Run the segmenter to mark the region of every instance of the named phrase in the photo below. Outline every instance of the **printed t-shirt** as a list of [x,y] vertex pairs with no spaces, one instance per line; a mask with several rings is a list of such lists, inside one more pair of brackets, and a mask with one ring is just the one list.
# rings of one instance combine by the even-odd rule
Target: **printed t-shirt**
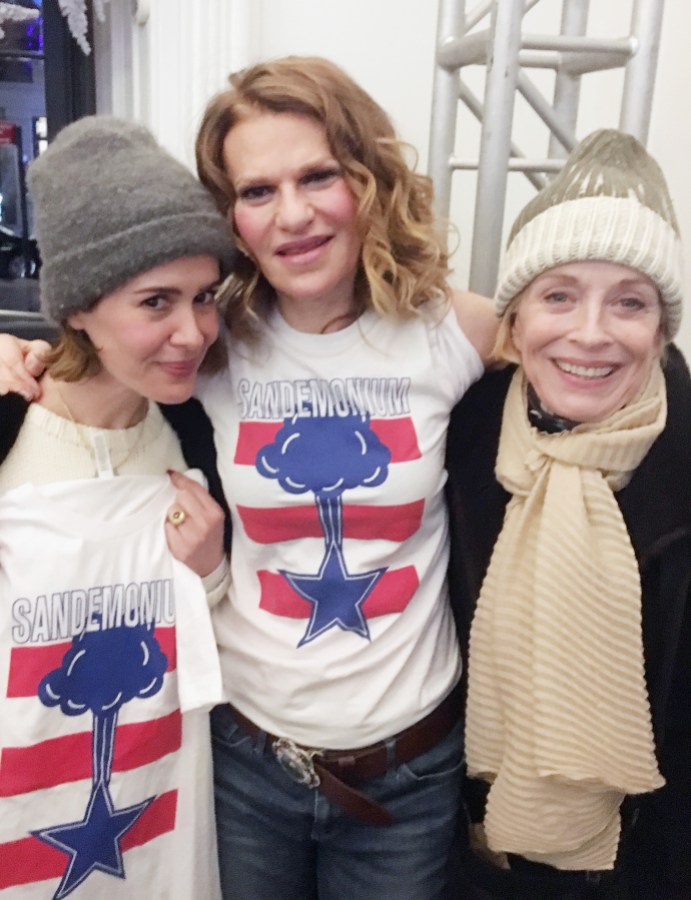
[[405,321],[368,312],[344,330],[324,335],[297,333],[275,312],[255,349],[229,340],[229,371],[201,381],[198,393],[214,425],[219,471],[233,516],[232,584],[228,601],[222,601],[213,613],[226,692],[231,702],[261,728],[313,747],[356,748],[390,736],[419,720],[439,703],[460,677],[460,659],[446,592],[448,527],[443,491],[446,431],[451,408],[483,370],[479,356],[460,329],[454,313],[437,308]]
[[44,900],[65,896],[95,900],[124,900],[141,896],[171,900],[220,897],[215,844],[208,706],[221,698],[220,676],[205,593],[198,577],[171,556],[165,542],[163,519],[176,494],[167,477],[134,476],[64,482],[36,487],[28,483],[0,495],[0,789],[0,896],[5,900]]

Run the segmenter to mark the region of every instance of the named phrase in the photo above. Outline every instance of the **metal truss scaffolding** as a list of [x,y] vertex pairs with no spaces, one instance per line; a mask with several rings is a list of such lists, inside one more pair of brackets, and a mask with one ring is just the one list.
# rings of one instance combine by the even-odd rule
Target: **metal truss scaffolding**
[[[664,0],[634,0],[629,35],[605,39],[586,36],[589,0],[561,0],[561,32],[557,36],[523,33],[523,16],[541,0],[485,0],[466,13],[465,0],[440,0],[429,153],[429,172],[434,182],[439,214],[448,217],[453,171],[478,170],[469,282],[470,289],[491,296],[494,290],[500,252],[508,172],[521,171],[538,190],[577,142],[576,130],[581,78],[585,73],[622,67],[626,70],[618,127],[647,142]],[[547,159],[527,159],[512,138],[513,111],[517,91],[550,130]],[[464,159],[454,156],[459,99],[482,124],[478,159]],[[484,100],[480,100],[463,81],[463,67],[471,65],[486,65]],[[553,97],[548,101],[525,71],[531,69],[553,69],[555,76]]]

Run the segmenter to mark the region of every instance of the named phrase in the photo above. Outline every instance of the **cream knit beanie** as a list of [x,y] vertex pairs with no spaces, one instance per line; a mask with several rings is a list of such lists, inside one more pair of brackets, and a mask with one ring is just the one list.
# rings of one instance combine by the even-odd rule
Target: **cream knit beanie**
[[678,224],[664,177],[657,163],[634,137],[616,130],[600,130],[585,138],[570,155],[558,175],[525,206],[512,227],[497,287],[495,305],[498,316],[502,316],[510,301],[541,273],[558,265],[585,260],[601,260],[628,266],[647,275],[658,287],[664,308],[664,333],[670,341],[679,329],[682,310],[682,250]]

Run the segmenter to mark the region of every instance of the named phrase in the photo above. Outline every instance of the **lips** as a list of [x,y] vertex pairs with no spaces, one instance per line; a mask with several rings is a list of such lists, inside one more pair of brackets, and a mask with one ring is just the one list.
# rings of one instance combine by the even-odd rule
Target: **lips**
[[586,379],[598,379],[607,377],[615,370],[616,366],[610,364],[592,365],[576,364],[561,360],[555,360],[556,366],[564,373]]
[[280,245],[275,252],[277,256],[286,257],[290,257],[303,255],[320,248],[325,245],[331,240],[331,236],[326,235],[324,236],[317,236],[289,242]]
[[160,364],[162,369],[168,374],[173,377],[184,378],[188,378],[195,375],[199,367],[200,361],[196,359],[192,360],[173,362],[164,362]]

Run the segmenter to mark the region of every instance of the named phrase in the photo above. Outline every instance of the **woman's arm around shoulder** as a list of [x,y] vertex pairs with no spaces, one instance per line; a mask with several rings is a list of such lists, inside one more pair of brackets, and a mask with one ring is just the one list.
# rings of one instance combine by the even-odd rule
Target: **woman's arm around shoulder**
[[488,298],[472,292],[453,289],[451,296],[451,302],[459,324],[464,333],[476,350],[485,366],[490,365],[494,360],[492,355],[498,327],[498,320],[494,311],[493,301]]

